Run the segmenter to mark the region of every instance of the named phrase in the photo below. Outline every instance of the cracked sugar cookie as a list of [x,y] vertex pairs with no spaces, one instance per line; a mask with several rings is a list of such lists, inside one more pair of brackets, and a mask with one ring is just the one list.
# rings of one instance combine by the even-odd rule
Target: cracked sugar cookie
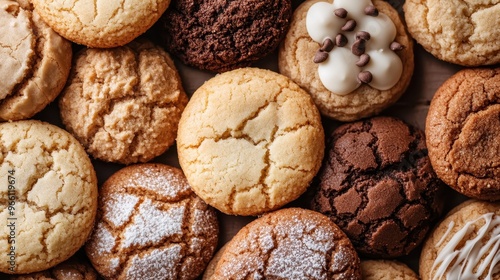
[[177,146],[180,164],[193,190],[206,202],[225,213],[236,215],[256,215],[278,208],[299,197],[306,189],[320,167],[324,148],[324,133],[319,113],[309,95],[289,79],[272,71],[254,68],[242,68],[215,76],[196,90],[181,117],[177,139]]
[[408,29],[414,39],[429,52],[439,59],[464,66],[472,66],[491,65],[500,63],[500,24],[500,2],[496,0],[474,0],[452,1],[422,0],[407,0],[404,5],[405,17]]
[[406,31],[397,11],[389,4],[381,0],[336,0],[332,1],[312,0],[303,2],[294,12],[290,28],[280,48],[278,61],[280,73],[290,78],[310,93],[322,114],[330,118],[342,121],[352,121],[375,115],[396,102],[409,85],[414,70],[413,41]]
[[149,280],[166,279],[179,280],[194,279],[202,273],[214,253],[218,239],[218,224],[215,211],[194,194],[180,169],[161,164],[148,163],[128,166],[113,174],[104,184],[100,190],[99,199],[98,219],[93,233],[85,247],[87,255],[98,272],[107,279],[138,279]]
[[109,48],[122,46],[130,42],[142,34],[154,24],[166,10],[170,3],[170,0],[139,0],[117,1],[75,0],[66,1],[44,0],[33,0],[33,5],[44,21],[62,36],[73,42],[90,47],[103,48]]
[[460,193],[473,198],[488,200],[500,200],[500,158],[498,157],[500,149],[500,122],[498,117],[500,113],[500,68],[492,69],[476,69],[463,69],[448,79],[436,92],[431,102],[426,120],[427,145],[431,162],[438,176],[448,185]]
[[91,162],[81,145],[68,132],[50,124],[32,120],[4,123],[0,124],[0,196],[2,200],[0,204],[0,219],[6,224],[0,228],[0,249],[1,253],[0,272],[12,274],[22,274],[45,270],[62,262],[74,254],[86,241],[92,229],[97,209],[97,179]]
[[83,145],[93,157],[106,161],[127,164],[141,162],[146,162],[163,153],[174,143],[181,114],[188,100],[183,88],[176,67],[168,54],[161,48],[148,41],[138,40],[122,47],[110,49],[85,49],[77,54],[66,86],[61,95],[59,102],[61,117],[65,126]]
[[44,23],[40,17],[26,1],[2,1],[0,3],[0,32],[1,36],[0,51],[0,121],[27,119],[39,112],[47,105],[54,100],[64,87],[71,67],[72,52],[71,43],[60,36]]
[[245,279],[309,279],[314,280],[345,279],[352,280],[361,279],[360,261],[356,252],[347,236],[332,222],[325,215],[309,210],[297,208],[287,208],[266,214],[250,223],[240,230],[224,247],[210,271],[203,278],[207,280]]

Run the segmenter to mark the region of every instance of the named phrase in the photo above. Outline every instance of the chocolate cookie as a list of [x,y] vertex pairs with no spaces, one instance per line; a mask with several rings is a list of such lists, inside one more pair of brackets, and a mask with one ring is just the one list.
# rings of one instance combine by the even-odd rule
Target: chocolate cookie
[[336,129],[329,140],[324,162],[319,177],[319,187],[311,205],[314,209],[327,215],[346,232],[359,252],[367,256],[376,257],[395,257],[405,255],[414,249],[423,239],[430,226],[430,222],[434,220],[441,211],[440,188],[442,184],[433,171],[428,156],[423,132],[396,119],[387,117],[379,117],[343,125]]
[[240,0],[236,1],[210,0],[195,1],[189,0],[173,0],[171,5],[156,25],[156,29],[160,34],[165,48],[171,53],[178,56],[184,63],[205,70],[217,72],[222,72],[246,66],[270,53],[277,48],[288,28],[292,12],[290,0]]

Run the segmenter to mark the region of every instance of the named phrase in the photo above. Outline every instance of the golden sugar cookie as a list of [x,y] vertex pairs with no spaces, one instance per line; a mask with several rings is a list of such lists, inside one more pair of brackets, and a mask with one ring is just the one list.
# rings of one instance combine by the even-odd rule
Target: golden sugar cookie
[[410,268],[405,264],[398,261],[392,260],[361,260],[361,266],[362,276],[364,280],[419,280],[418,275]]

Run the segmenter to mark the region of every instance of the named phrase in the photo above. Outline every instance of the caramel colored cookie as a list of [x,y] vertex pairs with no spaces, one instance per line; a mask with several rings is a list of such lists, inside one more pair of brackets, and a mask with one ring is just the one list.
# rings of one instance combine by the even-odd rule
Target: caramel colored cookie
[[276,209],[297,198],[304,192],[320,167],[324,146],[324,134],[320,116],[309,95],[289,79],[272,71],[254,68],[242,68],[215,76],[200,87],[192,96],[180,120],[177,142],[179,161],[193,190],[206,202],[225,213],[236,215],[256,215]]
[[232,1],[214,0],[204,0],[195,2],[188,0],[173,0],[172,4],[159,21],[156,27],[158,34],[162,39],[164,47],[172,54],[177,56],[185,63],[200,69],[221,72],[252,65],[251,63],[264,57],[276,49],[284,37],[290,23],[292,9],[290,0],[236,0]]
[[498,269],[500,249],[500,204],[473,200],[469,200],[455,207],[448,216],[438,224],[425,242],[421,252],[419,268],[421,280],[440,279],[473,279],[482,280],[487,279],[496,280],[500,279],[500,273]]
[[62,36],[73,42],[91,47],[104,48],[108,48],[122,46],[130,42],[150,28],[160,17],[170,4],[170,0],[140,0],[118,1],[104,1],[78,0],[62,1],[32,0],[34,7],[46,23]]
[[439,59],[449,62],[466,66],[494,65],[500,62],[500,44],[498,38],[500,38],[500,2],[491,0],[483,1],[476,0],[454,1],[418,0],[407,0],[404,5],[405,17],[409,32],[426,50]]
[[433,171],[428,157],[423,132],[396,119],[387,117],[377,117],[340,126],[332,134],[329,140],[324,162],[319,175],[319,185],[312,203],[314,209],[330,217],[351,239],[358,252],[366,256],[387,258],[407,255],[422,242],[430,226],[440,213],[443,205],[440,195],[442,184]]
[[107,279],[168,279],[177,280],[194,279],[202,273],[214,253],[218,238],[218,225],[215,211],[193,193],[181,170],[166,165],[149,163],[128,166],[113,174],[100,189],[98,219],[93,233],[85,247],[87,255],[98,272]]
[[62,94],[59,102],[62,120],[67,129],[78,139],[93,157],[106,161],[127,164],[148,161],[164,152],[174,143],[179,119],[188,99],[183,89],[180,78],[174,64],[169,55],[160,48],[147,41],[135,41],[123,47],[111,49],[85,49],[77,54],[67,85]]
[[438,176],[448,185],[464,195],[475,198],[489,200],[500,200],[500,160],[498,151],[500,150],[500,122],[498,116],[500,112],[500,68],[494,69],[464,69],[449,78],[436,92],[430,106],[426,121],[427,144],[431,162]]
[[217,263],[212,275],[208,279],[212,280],[243,279],[308,279],[313,280],[326,279],[361,279],[360,262],[357,254],[349,239],[340,229],[325,216],[313,211],[297,208],[288,208],[269,213],[253,221],[240,230],[225,247]]
[[45,270],[62,262],[70,257],[84,244],[91,232],[97,210],[97,181],[94,169],[82,146],[67,132],[55,126],[37,121],[32,120],[4,123],[0,124],[0,181],[0,196],[3,201],[0,205],[0,219],[4,222],[4,226],[0,227],[0,249],[2,256],[0,271],[5,273],[14,274],[30,273]]
[[31,117],[40,111],[47,105],[54,100],[64,87],[71,66],[72,50],[70,42],[61,37],[45,24],[29,4],[24,1],[2,1],[0,3],[0,32],[1,36],[0,51],[0,121],[26,119]]
[[375,115],[396,102],[409,85],[414,69],[413,42],[407,33],[397,11],[384,1],[373,0],[373,6],[371,0],[338,0],[326,2],[321,0],[310,0],[301,4],[294,12],[290,28],[279,51],[279,72],[290,78],[311,94],[322,115],[341,121],[352,121]]
[[403,263],[397,261],[391,260],[366,260],[361,262],[362,279],[367,280],[419,280],[419,278],[413,270]]

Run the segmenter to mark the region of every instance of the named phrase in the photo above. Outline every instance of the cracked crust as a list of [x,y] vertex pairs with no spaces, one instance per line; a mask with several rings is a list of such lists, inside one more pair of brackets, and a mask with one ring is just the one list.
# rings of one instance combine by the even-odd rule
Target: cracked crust
[[325,88],[320,80],[318,72],[318,65],[312,61],[316,52],[321,45],[311,39],[306,29],[306,17],[309,7],[316,3],[325,0],[310,0],[302,3],[294,12],[290,28],[280,47],[278,63],[280,73],[289,77],[307,91],[311,95],[322,114],[330,118],[342,121],[352,121],[378,114],[384,109],[395,103],[404,92],[410,83],[414,68],[413,41],[406,31],[397,11],[384,1],[378,0],[372,1],[379,11],[390,17],[395,24],[397,31],[395,41],[406,47],[401,51],[397,52],[403,63],[403,72],[401,78],[391,89],[381,91],[373,88],[368,85],[362,85],[351,93],[343,96],[335,94]]
[[69,1],[49,0],[32,0],[35,9],[49,26],[62,36],[73,42],[91,47],[102,48],[109,48],[122,46],[130,42],[142,34],[154,24],[165,11],[170,3],[170,0],[127,0],[113,1],[91,0],[73,0]]
[[[91,162],[81,145],[68,132],[49,124],[31,120],[6,123],[0,124],[0,177],[3,183],[0,192],[0,219],[6,222],[8,217],[15,217],[15,249],[17,267],[13,273],[28,273],[44,270],[66,260],[82,246],[91,232],[97,208],[97,179]],[[10,246],[14,244],[9,242],[10,229],[6,226],[0,228],[0,244],[1,252],[10,252]],[[15,210],[12,216],[7,206],[9,198],[7,184],[11,180],[15,185]],[[0,271],[10,274],[8,261],[1,261]]]
[[431,162],[438,176],[448,185],[464,195],[475,198],[487,200],[500,200],[500,160],[498,156],[500,123],[498,119],[500,112],[500,68],[495,69],[464,69],[448,79],[437,91],[432,99],[426,121],[427,144]]
[[338,227],[325,216],[313,211],[299,208],[288,208],[266,214],[250,223],[243,228],[225,245],[212,273],[208,279],[212,280],[241,279],[339,279],[350,280],[361,279],[360,262],[357,254],[349,239]]
[[454,1],[422,0],[407,0],[404,5],[405,17],[409,31],[414,39],[435,57],[445,61],[466,66],[494,65],[500,62],[500,28],[500,3],[495,0],[466,0]]
[[323,166],[320,172],[317,192],[312,202],[312,208],[330,217],[351,239],[358,252],[366,256],[388,258],[407,255],[422,242],[432,222],[438,217],[442,210],[443,204],[441,196],[442,183],[432,169],[428,156],[423,132],[397,119],[386,117],[377,117],[339,126],[330,137]]
[[167,53],[150,42],[141,40],[133,42],[123,47],[111,49],[85,49],[76,55],[74,64],[66,87],[63,91],[59,102],[62,120],[65,126],[83,145],[93,157],[106,161],[127,164],[148,161],[166,151],[175,141],[179,119],[188,99],[183,89],[180,78],[173,62]]
[[361,262],[362,276],[364,280],[418,280],[420,279],[416,273],[410,268],[405,264],[401,262],[392,260],[365,260]]
[[272,71],[253,68],[242,68],[218,75],[204,84],[194,93],[181,118],[178,135],[177,145],[180,163],[194,191],[209,204],[227,214],[242,215],[256,215],[278,208],[299,197],[306,189],[319,168],[324,150],[324,134],[319,113],[308,95],[289,79]]
[[71,65],[72,51],[71,44],[46,25],[28,3],[20,3],[13,1],[0,1],[0,33],[2,37],[0,44],[0,76],[3,80],[0,84],[0,121],[26,119],[31,117],[40,111],[57,97],[63,88],[69,73]]
[[113,174],[104,184],[100,190],[98,216],[94,231],[85,247],[87,255],[98,272],[107,279],[177,279],[181,280],[194,279],[202,273],[214,253],[218,239],[218,224],[215,211],[194,194],[180,169],[161,164],[148,163],[128,166]]

